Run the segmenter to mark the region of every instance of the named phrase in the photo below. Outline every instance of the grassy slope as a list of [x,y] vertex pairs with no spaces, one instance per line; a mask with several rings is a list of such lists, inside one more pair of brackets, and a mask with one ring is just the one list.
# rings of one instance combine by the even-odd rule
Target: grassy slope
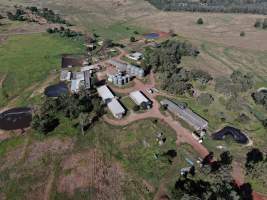
[[4,96],[8,95],[9,99],[17,96],[23,94],[24,90],[32,86],[45,80],[48,76],[51,70],[56,70],[60,69],[60,64],[61,60],[60,57],[62,53],[69,53],[82,52],[83,48],[81,43],[68,40],[57,37],[46,35],[48,34],[32,34],[30,35],[12,36],[0,46],[0,73],[7,76],[3,83],[3,87],[0,91],[0,107],[5,105],[7,102],[7,98]]
[[[173,166],[160,159],[156,160],[153,155],[156,153],[162,153],[170,149],[176,149],[175,141],[176,137],[172,130],[164,124],[159,122],[155,123],[151,120],[140,121],[127,126],[123,128],[111,126],[101,122],[97,123],[95,127],[89,129],[85,136],[81,136],[77,130],[71,126],[72,123],[68,120],[64,119],[60,128],[56,129],[50,136],[43,137],[36,133],[32,133],[27,136],[29,140],[25,140],[25,136],[19,136],[10,140],[8,143],[1,143],[0,148],[1,156],[0,163],[5,163],[6,160],[10,160],[13,152],[18,147],[26,146],[25,152],[28,152],[25,157],[17,156],[22,159],[15,161],[2,171],[0,170],[0,185],[5,185],[0,191],[0,198],[2,193],[11,198],[23,199],[29,192],[35,184],[38,188],[42,190],[46,183],[37,173],[42,173],[44,177],[48,177],[51,166],[58,165],[59,159],[63,153],[65,158],[76,152],[83,152],[92,148],[96,148],[102,151],[109,160],[114,161],[114,158],[122,164],[132,179],[132,182],[128,182],[124,189],[125,194],[130,199],[152,199],[153,194],[145,191],[143,183],[143,179],[156,188],[159,186],[161,178],[163,178],[169,169],[179,168],[187,166],[186,162],[182,158],[182,154],[184,155],[183,146],[179,147],[178,156],[180,161]],[[75,141],[74,148],[71,152],[67,151],[58,154],[58,152],[50,153],[48,158],[48,153],[44,153],[43,157],[31,162],[26,162],[30,150],[28,146],[40,141],[44,142],[50,139],[67,138],[71,138]],[[163,146],[159,146],[156,141],[155,133],[162,132],[167,138],[166,142]],[[186,146],[186,156],[194,160],[198,156],[191,152],[193,148]],[[145,147],[143,143],[144,139],[149,146]],[[16,176],[9,176],[13,173],[16,171]],[[29,145],[25,141],[30,141]],[[23,183],[23,185],[17,184],[18,183]],[[174,173],[178,173],[175,169]],[[56,148],[51,146],[51,149]],[[44,150],[49,152],[49,149]]]

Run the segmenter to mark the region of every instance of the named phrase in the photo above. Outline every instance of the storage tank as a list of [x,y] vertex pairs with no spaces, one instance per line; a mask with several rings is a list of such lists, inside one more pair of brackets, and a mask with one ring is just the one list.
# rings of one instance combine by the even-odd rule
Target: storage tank
[[129,81],[130,83],[130,75],[126,75],[127,84]]
[[121,77],[119,77],[118,80],[118,85],[123,85],[123,82]]
[[123,76],[123,83],[126,84],[128,83],[127,78],[126,76]]
[[140,77],[144,77],[145,74],[143,69],[139,69],[138,76]]
[[117,85],[118,83],[118,78],[119,77],[115,76],[113,78],[113,84]]

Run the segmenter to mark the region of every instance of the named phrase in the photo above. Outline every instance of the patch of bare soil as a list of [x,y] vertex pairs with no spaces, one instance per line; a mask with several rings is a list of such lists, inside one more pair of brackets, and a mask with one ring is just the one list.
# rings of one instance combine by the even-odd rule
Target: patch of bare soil
[[11,166],[13,166],[17,163],[18,163],[22,155],[24,146],[22,145],[19,146],[14,149],[15,150],[10,151],[7,153],[6,154],[3,158],[3,163],[1,163],[0,171],[2,171]]
[[119,165],[110,161],[106,160],[102,154],[96,150],[91,150],[83,152],[74,154],[69,157],[62,162],[62,167],[63,169],[58,181],[58,186],[57,190],[61,193],[68,193],[70,196],[74,194],[75,190],[80,189],[84,189],[88,188],[92,189],[91,196],[92,194],[92,199],[110,200],[112,199],[116,200],[123,199],[122,187],[124,175]]
[[29,162],[37,160],[41,158],[48,153],[55,154],[59,154],[63,153],[67,151],[71,151],[73,149],[74,143],[72,139],[68,138],[61,139],[55,138],[51,138],[44,141],[38,142],[36,142],[32,144],[28,147],[27,161],[29,161]]

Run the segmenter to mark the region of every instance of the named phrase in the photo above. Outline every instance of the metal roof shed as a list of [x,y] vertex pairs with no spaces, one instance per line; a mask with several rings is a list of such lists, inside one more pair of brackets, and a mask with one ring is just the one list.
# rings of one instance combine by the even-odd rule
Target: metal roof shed
[[114,98],[114,96],[110,89],[105,85],[103,86],[101,86],[97,88],[97,91],[99,95],[106,104],[108,100],[109,101]]
[[148,109],[151,105],[151,101],[147,98],[144,96],[144,94],[139,91],[133,91],[135,92],[131,92],[129,95],[132,100],[139,106],[143,103],[146,103]]
[[79,92],[80,86],[80,84],[81,80],[72,80],[71,83],[71,92],[75,93]]
[[195,129],[198,130],[206,129],[208,126],[208,122],[204,119],[198,115],[188,108],[180,106],[171,101],[167,99],[165,99],[160,102],[162,106],[163,105],[167,105],[167,109],[171,112],[177,115],[184,120]]
[[113,98],[107,105],[109,109],[115,118],[121,119],[125,113],[125,110],[117,99]]

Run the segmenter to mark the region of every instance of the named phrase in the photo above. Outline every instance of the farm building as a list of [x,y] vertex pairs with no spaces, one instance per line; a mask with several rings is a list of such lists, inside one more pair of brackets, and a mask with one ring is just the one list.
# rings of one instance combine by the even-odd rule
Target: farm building
[[143,104],[146,108],[147,109],[151,108],[152,104],[150,100],[146,97],[145,96],[142,92],[138,91],[133,91],[135,92],[131,92],[129,95],[132,100],[139,106],[143,106]]
[[84,72],[74,72],[73,75],[72,79],[74,80],[78,80],[83,81],[85,77],[85,76]]
[[141,59],[142,59],[143,55],[143,54],[139,52],[137,52],[127,55],[128,58],[133,60],[137,61]]
[[70,81],[71,77],[71,72],[70,72],[66,70],[62,70],[60,76],[60,81]]
[[145,74],[144,69],[141,68],[134,65],[124,63],[114,60],[110,59],[107,63],[115,67],[118,71],[119,72],[125,72],[131,76],[136,76],[140,78],[144,77]]
[[109,109],[115,118],[121,119],[125,113],[126,112],[125,110],[117,99],[113,98],[107,105]]
[[74,93],[78,93],[81,85],[81,80],[77,79],[78,80],[72,80],[71,83],[71,92]]
[[96,65],[91,65],[82,67],[81,68],[82,73],[84,71],[89,71],[87,70],[93,71],[100,70],[100,67]]
[[99,95],[105,103],[108,103],[109,102],[115,97],[109,88],[105,85],[103,86],[101,86],[97,88],[97,91]]
[[208,126],[208,122],[204,119],[189,109],[189,108],[178,105],[175,103],[167,99],[165,99],[160,102],[162,106],[167,106],[167,109],[174,114],[178,116],[188,123],[190,125],[196,130],[202,130],[207,128]]
[[88,69],[87,71],[82,72],[84,73],[84,79],[85,89],[91,89],[91,73]]

